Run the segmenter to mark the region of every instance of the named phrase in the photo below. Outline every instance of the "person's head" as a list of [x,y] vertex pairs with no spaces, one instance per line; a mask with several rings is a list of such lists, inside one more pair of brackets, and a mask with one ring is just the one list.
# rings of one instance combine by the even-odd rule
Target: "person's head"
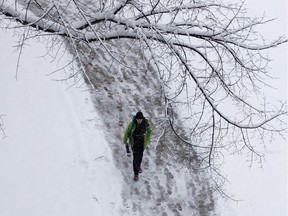
[[140,111],[136,113],[136,120],[138,124],[141,124],[143,120],[144,117],[142,112]]

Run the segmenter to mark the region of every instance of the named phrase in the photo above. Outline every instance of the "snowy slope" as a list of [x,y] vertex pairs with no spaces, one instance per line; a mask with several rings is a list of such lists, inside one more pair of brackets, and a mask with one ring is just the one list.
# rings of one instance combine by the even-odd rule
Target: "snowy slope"
[[111,152],[103,133],[101,129],[102,125],[97,113],[91,103],[90,97],[85,88],[76,87],[65,90],[70,86],[66,83],[55,82],[50,79],[59,78],[44,75],[56,69],[56,63],[50,63],[38,57],[43,54],[44,44],[32,42],[30,48],[26,48],[21,58],[18,80],[15,79],[17,58],[17,53],[13,52],[16,39],[12,37],[12,31],[5,33],[1,32],[0,57],[1,66],[0,81],[0,111],[4,122],[6,138],[2,139],[1,133],[0,146],[0,216],[34,216],[39,215],[46,216],[119,215],[118,210],[121,199],[122,177],[120,173],[115,167]]

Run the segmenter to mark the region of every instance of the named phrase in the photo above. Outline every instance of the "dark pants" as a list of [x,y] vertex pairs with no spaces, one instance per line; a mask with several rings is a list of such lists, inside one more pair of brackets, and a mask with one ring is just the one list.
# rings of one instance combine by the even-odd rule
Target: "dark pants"
[[140,137],[135,137],[134,140],[136,141],[133,146],[133,170],[135,175],[137,175],[139,174],[139,170],[141,166],[143,156],[144,148],[144,139],[143,137],[139,138]]

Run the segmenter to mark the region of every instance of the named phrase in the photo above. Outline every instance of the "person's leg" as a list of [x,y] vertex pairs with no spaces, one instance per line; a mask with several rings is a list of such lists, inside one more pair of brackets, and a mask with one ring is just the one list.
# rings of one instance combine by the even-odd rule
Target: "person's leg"
[[139,148],[136,146],[134,146],[133,149],[133,169],[134,175],[138,175],[139,173]]
[[142,173],[141,165],[143,157],[144,148],[143,145],[140,149],[139,147],[138,158],[138,165],[137,163],[138,167],[138,173]]
[[144,144],[144,138],[142,137],[140,138],[138,137],[133,139],[136,140],[136,141],[133,147],[133,166],[134,176],[134,180],[138,180],[139,171],[140,169],[143,156],[144,147],[143,142]]

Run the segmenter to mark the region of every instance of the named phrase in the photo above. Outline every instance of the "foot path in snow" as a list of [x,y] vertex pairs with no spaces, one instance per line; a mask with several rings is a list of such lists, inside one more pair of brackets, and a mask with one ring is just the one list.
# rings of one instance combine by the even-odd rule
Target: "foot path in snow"
[[[207,175],[185,167],[170,154],[170,148],[177,146],[183,146],[170,129],[166,126],[160,126],[164,119],[164,105],[158,78],[158,76],[147,62],[144,56],[140,54],[141,52],[135,48],[129,48],[124,43],[117,46],[119,54],[127,57],[121,60],[124,65],[131,65],[135,68],[129,69],[105,54],[103,50],[99,48],[96,49],[87,56],[83,56],[83,62],[87,64],[86,71],[95,88],[91,92],[97,112],[102,115],[108,141],[113,151],[115,162],[118,168],[122,172],[125,183],[122,194],[123,198],[123,204],[122,215],[186,215],[201,216],[214,215],[214,202],[212,194],[209,188],[209,183]],[[122,142],[124,131],[126,127],[131,119],[131,115],[136,113],[138,110],[142,110],[145,116],[152,122],[153,128],[153,136],[149,147],[145,150],[142,165],[143,172],[140,176],[138,182],[134,182],[133,178],[132,163],[132,157],[127,157],[124,146]],[[172,149],[179,152],[188,151],[184,146],[178,149]],[[192,156],[191,161],[197,163],[197,158]],[[159,140],[159,136],[164,132],[164,136]],[[129,53],[124,53],[129,49]]]

